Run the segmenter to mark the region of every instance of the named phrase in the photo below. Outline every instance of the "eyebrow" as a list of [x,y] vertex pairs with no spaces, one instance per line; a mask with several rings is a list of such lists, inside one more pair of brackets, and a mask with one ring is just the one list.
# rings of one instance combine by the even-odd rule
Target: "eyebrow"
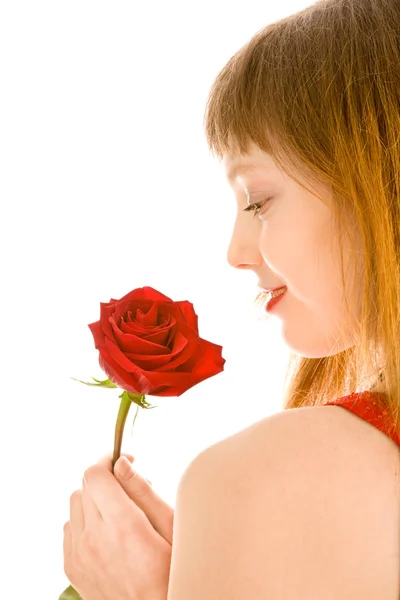
[[248,165],[239,165],[230,169],[228,173],[228,178],[229,182],[232,182],[241,173],[245,174],[246,173],[260,168],[260,165],[250,164]]

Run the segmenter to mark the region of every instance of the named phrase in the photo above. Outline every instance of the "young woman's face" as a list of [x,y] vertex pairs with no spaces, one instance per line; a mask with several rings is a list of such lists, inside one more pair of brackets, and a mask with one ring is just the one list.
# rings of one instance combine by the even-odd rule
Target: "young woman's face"
[[[255,287],[268,288],[287,287],[286,293],[270,313],[281,319],[283,339],[293,352],[304,357],[317,358],[337,354],[355,344],[354,329],[360,314],[360,260],[351,253],[350,244],[346,245],[343,254],[350,314],[347,314],[340,272],[340,255],[333,229],[332,214],[330,208],[331,197],[329,191],[317,189],[325,204],[314,195],[304,190],[281,171],[270,157],[255,146],[250,156],[237,155],[224,157],[223,164],[227,177],[236,197],[237,215],[228,251],[228,263],[235,268],[252,270],[256,275]],[[271,199],[262,205],[259,214],[243,211],[250,203],[261,202],[267,198]],[[250,165],[255,166],[251,170],[232,170]],[[299,176],[300,180],[308,187],[312,186]]]

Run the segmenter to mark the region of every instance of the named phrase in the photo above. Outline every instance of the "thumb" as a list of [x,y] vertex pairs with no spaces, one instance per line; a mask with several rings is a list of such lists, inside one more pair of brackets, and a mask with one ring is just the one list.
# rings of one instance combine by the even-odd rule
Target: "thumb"
[[[112,461],[113,455],[112,453],[108,453],[101,458],[100,459],[97,464],[107,468],[112,474],[113,472]],[[134,463],[135,459],[132,455],[127,453],[124,453],[119,456],[126,456],[130,462],[130,463]]]
[[131,465],[122,454],[115,465],[115,475],[129,498],[142,510],[153,527],[171,546],[172,544],[174,510],[152,489],[150,482],[133,469]]

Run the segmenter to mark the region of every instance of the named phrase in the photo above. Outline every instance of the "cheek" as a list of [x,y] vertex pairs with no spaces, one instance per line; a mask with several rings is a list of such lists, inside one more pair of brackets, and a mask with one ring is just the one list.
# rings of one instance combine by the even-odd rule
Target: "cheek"
[[337,302],[338,291],[337,287],[340,283],[340,273],[338,269],[338,261],[329,245],[331,240],[326,233],[321,234],[321,224],[313,221],[312,219],[305,223],[304,219],[294,217],[291,221],[279,222],[272,219],[263,223],[260,239],[260,250],[265,262],[288,286],[296,297],[302,302],[315,309],[321,309],[322,306],[331,307]]
[[304,277],[304,272],[310,271],[310,267],[314,261],[314,257],[315,249],[310,232],[301,227],[297,226],[294,221],[280,220],[273,215],[270,220],[263,222],[260,237],[260,250],[265,262],[278,274],[289,282],[291,278],[296,278],[296,273]]

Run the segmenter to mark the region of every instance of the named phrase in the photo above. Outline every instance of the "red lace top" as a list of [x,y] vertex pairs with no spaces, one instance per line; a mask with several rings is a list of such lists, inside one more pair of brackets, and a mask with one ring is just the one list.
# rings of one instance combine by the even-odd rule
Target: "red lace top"
[[323,406],[330,405],[340,406],[352,412],[378,429],[390,437],[400,446],[400,436],[396,433],[394,425],[388,416],[387,412],[381,401],[381,394],[378,392],[363,391],[365,392],[356,393],[336,399],[337,400],[326,402]]

